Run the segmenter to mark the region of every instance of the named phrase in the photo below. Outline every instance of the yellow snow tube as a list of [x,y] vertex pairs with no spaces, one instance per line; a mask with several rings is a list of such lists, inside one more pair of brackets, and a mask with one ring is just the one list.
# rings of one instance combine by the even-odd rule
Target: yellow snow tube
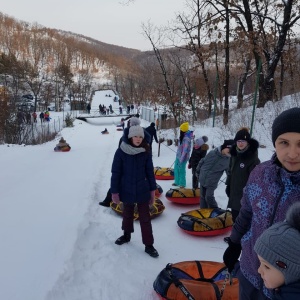
[[[164,211],[165,207],[162,202],[159,198],[155,198],[154,204],[150,206],[150,216],[152,219],[160,215]],[[120,202],[120,204],[116,204],[112,201],[110,204],[110,207],[117,213],[121,215],[123,214],[123,202]],[[134,220],[138,220],[139,216],[137,206],[135,203],[134,214]]]
[[187,233],[194,235],[203,236],[213,236],[223,234],[231,230],[233,224],[231,212],[224,210],[220,208],[208,208],[206,209],[200,209],[194,210],[181,214],[177,222],[178,226],[182,229]]
[[170,168],[163,167],[165,168],[158,167],[154,167],[154,174],[156,179],[159,180],[170,180],[174,179],[174,169]]
[[184,204],[199,204],[200,202],[200,189],[181,188],[175,189],[176,188],[171,188],[170,190],[166,192],[166,195],[165,195],[168,200],[175,203]]

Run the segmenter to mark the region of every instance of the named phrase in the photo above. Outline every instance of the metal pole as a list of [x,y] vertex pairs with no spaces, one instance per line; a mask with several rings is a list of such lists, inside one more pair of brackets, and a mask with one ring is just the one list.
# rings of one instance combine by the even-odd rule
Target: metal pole
[[214,104],[213,119],[213,128],[215,124],[215,119],[216,103],[216,98],[218,87],[218,83],[219,77],[217,72],[215,83],[214,99]]
[[259,59],[257,74],[256,80],[256,84],[254,98],[253,106],[252,117],[251,123],[250,134],[252,136],[253,127],[254,121],[255,111],[257,96],[259,84],[259,80],[261,68],[261,59]]

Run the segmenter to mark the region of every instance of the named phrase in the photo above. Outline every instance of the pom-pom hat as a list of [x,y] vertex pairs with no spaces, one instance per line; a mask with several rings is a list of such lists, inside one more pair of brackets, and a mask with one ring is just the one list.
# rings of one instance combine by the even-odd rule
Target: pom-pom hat
[[278,116],[275,119],[272,126],[272,141],[274,146],[275,146],[275,142],[278,137],[282,134],[289,132],[293,132],[300,133],[300,108],[296,107],[284,111]]
[[283,273],[285,280],[285,284],[289,284],[294,282],[300,280],[300,202],[296,202],[287,210],[286,221],[277,223],[265,230],[257,240],[254,247],[255,252],[274,267]]
[[182,123],[180,127],[180,131],[185,132],[187,132],[189,129],[189,123],[187,122],[183,123]]
[[234,140],[236,143],[239,140],[243,140],[249,142],[251,138],[248,128],[244,127],[240,129],[236,134]]
[[144,129],[139,125],[132,125],[134,126],[130,126],[128,136],[128,138],[131,138],[135,136],[144,138]]
[[196,139],[195,143],[195,147],[199,148],[208,141],[208,137],[207,136],[203,136],[200,138]]
[[136,117],[132,117],[130,120],[130,126],[140,125],[141,123],[140,119]]

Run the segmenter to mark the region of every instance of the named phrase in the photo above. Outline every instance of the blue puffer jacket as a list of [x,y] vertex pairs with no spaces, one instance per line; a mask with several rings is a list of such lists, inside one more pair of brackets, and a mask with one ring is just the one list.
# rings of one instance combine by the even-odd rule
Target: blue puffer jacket
[[257,239],[262,233],[262,232],[273,224],[284,220],[288,209],[294,202],[300,201],[300,171],[291,173],[282,168],[275,153],[271,160],[264,162],[257,166],[251,173],[248,181],[244,189],[243,196],[241,202],[242,206],[238,216],[234,224],[230,238],[235,243],[241,243],[242,247],[242,252],[240,260],[240,267],[243,274],[257,289],[263,290],[266,295],[271,299],[271,291],[266,289],[263,285],[263,281],[257,271],[260,264],[254,249],[254,245]]
[[115,154],[112,166],[111,187],[111,193],[119,193],[120,201],[127,203],[140,203],[150,201],[150,191],[156,190],[156,181],[155,181],[153,164],[151,152],[144,152],[132,155],[126,153],[120,148],[118,148]]

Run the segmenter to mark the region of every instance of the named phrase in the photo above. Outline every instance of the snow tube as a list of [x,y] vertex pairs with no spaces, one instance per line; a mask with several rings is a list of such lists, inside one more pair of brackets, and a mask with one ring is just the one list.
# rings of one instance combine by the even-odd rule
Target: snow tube
[[170,180],[174,179],[174,170],[172,168],[168,168],[154,167],[154,171],[155,177],[157,180]]
[[238,300],[238,280],[235,276],[229,281],[228,274],[229,276],[227,269],[223,263],[211,261],[185,261],[173,264],[168,264],[159,274],[152,285],[155,291],[162,299],[173,300],[221,300]]
[[178,226],[186,232],[186,233],[199,236],[214,236],[223,234],[231,230],[233,224],[231,212],[218,208],[207,208],[203,209],[200,209],[189,211],[185,213],[181,214],[177,222]]
[[163,191],[162,187],[158,184],[156,182],[156,187],[157,187],[155,191],[155,196],[158,197],[163,193]]
[[166,192],[166,197],[169,201],[180,204],[189,204],[187,205],[194,204],[199,204],[200,200],[200,189],[196,189],[178,188],[171,188],[170,190]]
[[[152,219],[160,215],[164,211],[165,207],[160,199],[156,198],[154,204],[150,206],[150,215]],[[110,204],[110,207],[117,213],[121,215],[122,215],[123,211],[123,204],[121,201],[120,204],[116,204],[112,201]],[[137,206],[135,203],[134,216],[134,220],[138,220],[139,216]]]
[[55,152],[67,152],[71,150],[71,147],[67,146],[60,147],[56,146],[54,149]]

